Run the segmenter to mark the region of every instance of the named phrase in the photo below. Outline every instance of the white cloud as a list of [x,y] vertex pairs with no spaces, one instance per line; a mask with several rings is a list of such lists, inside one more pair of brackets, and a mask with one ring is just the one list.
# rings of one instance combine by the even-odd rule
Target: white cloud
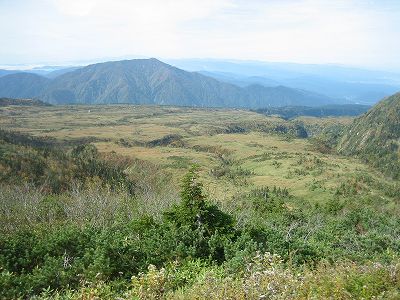
[[149,0],[145,1],[111,0],[46,0],[26,1],[17,0],[1,2],[0,32],[4,46],[0,47],[0,63],[50,61],[58,62],[103,57],[121,56],[129,54],[162,57],[213,57],[323,63],[339,63],[371,66],[396,65],[400,67],[398,55],[400,48],[400,10],[395,1],[327,0],[268,0],[264,1],[258,0]]
[[79,0],[55,0],[57,1],[52,1],[53,3],[61,13],[74,16],[78,16],[82,17],[87,16],[91,13],[97,1],[93,0],[83,0],[85,1]]

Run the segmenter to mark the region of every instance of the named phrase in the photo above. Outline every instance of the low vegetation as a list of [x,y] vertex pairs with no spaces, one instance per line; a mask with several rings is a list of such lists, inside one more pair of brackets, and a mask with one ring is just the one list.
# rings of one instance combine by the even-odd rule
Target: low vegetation
[[[9,299],[334,299],[397,299],[400,295],[399,259],[400,243],[400,185],[397,180],[383,177],[380,172],[353,158],[340,156],[334,152],[346,124],[327,125],[321,120],[319,133],[308,139],[278,128],[294,128],[301,125],[304,130],[315,124],[297,120],[287,122],[254,113],[216,110],[212,112],[192,109],[158,108],[135,108],[134,112],[124,114],[127,108],[112,107],[70,107],[60,116],[60,107],[46,107],[34,119],[15,107],[2,108],[0,139],[0,298]],[[54,125],[52,131],[42,123],[44,117]]]
[[267,115],[277,115],[287,120],[295,118],[301,116],[324,117],[352,116],[357,116],[362,114],[366,112],[371,108],[367,105],[351,104],[339,104],[337,105],[328,105],[316,107],[298,106],[274,107],[265,108],[257,109],[256,112],[261,113]]
[[49,106],[50,104],[44,102],[37,99],[23,99],[5,98],[0,98],[0,107],[5,106]]

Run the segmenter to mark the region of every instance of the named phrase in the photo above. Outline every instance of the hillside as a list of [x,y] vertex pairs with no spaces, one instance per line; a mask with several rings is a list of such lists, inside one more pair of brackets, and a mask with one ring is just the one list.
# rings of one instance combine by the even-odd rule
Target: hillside
[[172,105],[206,107],[238,107],[253,108],[288,105],[300,105],[315,106],[332,103],[336,101],[325,96],[301,90],[284,87],[266,87],[259,85],[251,85],[243,88],[232,84],[222,82],[207,76],[194,72],[187,72],[164,63],[156,59],[138,59],[122,61],[109,62],[90,65],[59,76],[52,80],[36,75],[19,73],[0,78],[0,96],[13,97],[37,97],[53,104],[70,104],[74,103],[87,104],[98,104],[121,103]]
[[[239,89],[233,85],[223,84],[222,88],[218,81],[193,73],[186,72],[169,66],[155,59],[148,60],[135,60],[103,63],[91,65],[57,77],[51,84],[44,94],[44,98],[50,102],[59,104],[66,103],[84,103],[88,104],[115,103],[158,104],[171,104],[197,106],[219,105],[224,106],[224,101],[221,96],[233,95],[237,94]],[[223,95],[218,95],[217,90]]]
[[0,69],[0,77],[1,77],[12,74],[20,72],[15,70],[10,70]]
[[18,106],[49,106],[49,104],[39,100],[35,99],[23,99],[5,98],[0,98],[0,107],[5,106],[15,105]]
[[34,98],[38,96],[43,93],[46,87],[50,80],[46,78],[36,74],[28,73],[22,73],[9,74],[0,78],[0,97],[17,98]]
[[395,178],[400,178],[400,159],[399,155],[400,135],[400,92],[383,100],[376,105],[364,115],[356,119],[347,134],[345,134],[339,145],[339,151],[345,154],[358,155],[385,173]]
[[57,77],[67,73],[70,72],[77,70],[82,67],[78,66],[72,66],[74,67],[69,67],[61,68],[61,67],[52,71],[50,71],[47,73],[43,75],[47,77],[48,78],[53,79]]
[[350,104],[345,104],[341,105],[337,104],[338,105],[328,105],[316,107],[298,106],[291,106],[277,107],[265,108],[257,109],[256,112],[267,115],[277,115],[285,119],[289,119],[294,118],[300,116],[325,117],[344,116],[357,116],[367,111],[371,107],[366,105]]

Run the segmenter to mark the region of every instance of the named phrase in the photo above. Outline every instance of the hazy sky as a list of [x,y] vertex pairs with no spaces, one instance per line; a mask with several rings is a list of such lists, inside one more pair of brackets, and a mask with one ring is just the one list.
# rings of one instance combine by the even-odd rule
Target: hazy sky
[[71,62],[128,56],[141,56],[163,58],[222,58],[309,63],[337,63],[379,68],[400,69],[400,0],[297,0],[144,0],[0,0],[0,64],[54,63],[58,64]]

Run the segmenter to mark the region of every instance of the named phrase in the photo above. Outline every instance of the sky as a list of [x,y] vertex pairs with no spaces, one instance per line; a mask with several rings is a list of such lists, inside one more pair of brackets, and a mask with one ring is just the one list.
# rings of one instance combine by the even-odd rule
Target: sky
[[122,58],[147,57],[168,58],[211,58],[323,64],[327,63],[393,70],[400,70],[400,0],[250,0],[51,0],[0,0],[0,65],[33,64],[49,64],[62,65]]

